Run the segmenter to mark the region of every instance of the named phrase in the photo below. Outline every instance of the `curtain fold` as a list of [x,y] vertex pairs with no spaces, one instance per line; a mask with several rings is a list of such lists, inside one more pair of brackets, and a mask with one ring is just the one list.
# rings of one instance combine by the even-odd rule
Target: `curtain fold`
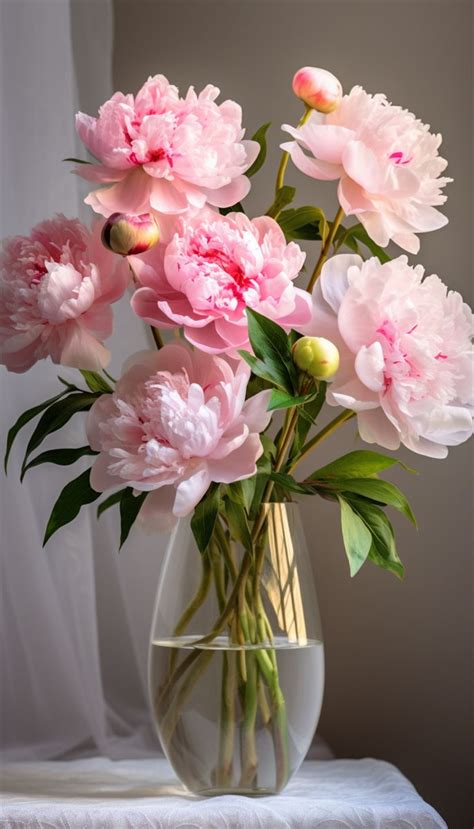
[[[1,517],[1,742],[6,759],[46,759],[80,751],[97,751],[117,758],[159,751],[147,714],[145,670],[147,635],[143,620],[149,620],[165,537],[157,542],[134,532],[119,559],[117,555],[117,516],[107,512],[97,526],[93,508],[84,509],[74,523],[59,531],[43,550],[41,544],[47,518],[60,489],[88,465],[84,462],[68,468],[41,466],[32,470],[20,486],[19,470],[29,429],[18,436],[10,458],[8,480],[2,480]],[[57,212],[90,220],[92,216],[83,204],[84,186],[61,159],[82,154],[75,137],[74,114],[80,107],[92,112],[112,93],[111,77],[113,24],[111,0],[5,0],[0,5],[2,41],[1,56],[1,120],[2,189],[1,236],[25,233],[37,222]],[[11,375],[0,367],[0,390],[2,402],[1,445],[5,445],[7,431],[21,412],[56,393],[58,368],[43,360],[26,375]],[[110,344],[114,354],[113,371],[118,371],[125,355],[148,345],[140,323],[129,316],[126,299],[116,311],[116,330]],[[46,448],[84,444],[84,417],[78,414],[59,435],[49,438]],[[60,369],[61,375],[77,379],[77,372]]]

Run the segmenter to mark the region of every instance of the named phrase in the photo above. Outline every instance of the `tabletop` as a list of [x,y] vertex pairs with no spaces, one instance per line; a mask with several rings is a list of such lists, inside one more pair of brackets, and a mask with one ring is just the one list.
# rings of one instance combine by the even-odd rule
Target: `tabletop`
[[164,758],[115,761],[100,757],[77,760],[9,764],[2,768],[3,793],[0,814],[0,826],[4,829],[195,829],[353,829],[446,829],[445,821],[418,794],[410,782],[391,764],[375,759],[306,761],[281,795],[269,797],[250,798],[234,795],[200,798],[185,792]]

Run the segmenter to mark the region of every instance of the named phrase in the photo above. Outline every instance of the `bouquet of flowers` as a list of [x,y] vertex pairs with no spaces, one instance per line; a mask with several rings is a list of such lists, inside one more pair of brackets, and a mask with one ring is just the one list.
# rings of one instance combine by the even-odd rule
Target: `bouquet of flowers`
[[[94,116],[77,114],[77,133],[92,157],[88,160],[68,159],[93,188],[85,200],[98,216],[89,228],[60,214],[37,225],[29,235],[6,239],[1,253],[1,360],[10,372],[24,372],[43,357],[79,370],[78,385],[59,377],[58,394],[22,414],[8,434],[7,457],[18,432],[37,417],[20,474],[42,463],[68,465],[90,455],[93,465],[68,483],[58,497],[46,527],[45,542],[85,506],[101,498],[97,512],[119,507],[122,545],[136,520],[165,530],[188,515],[206,580],[183,614],[175,634],[183,633],[212,582],[220,609],[211,628],[181,662],[173,655],[159,693],[165,747],[170,745],[180,716],[179,703],[205,666],[206,647],[222,635],[243,649],[232,679],[229,661],[223,681],[224,699],[234,681],[237,701],[221,717],[220,754],[213,780],[231,785],[235,722],[241,722],[241,785],[250,790],[256,781],[255,713],[272,726],[277,790],[288,780],[288,733],[273,644],[273,626],[264,606],[268,505],[316,494],[340,507],[342,537],[352,576],[368,561],[401,577],[403,573],[386,507],[393,507],[415,521],[404,493],[378,474],[398,462],[395,456],[360,448],[298,480],[298,467],[321,442],[352,420],[362,441],[392,451],[402,444],[416,453],[440,459],[472,434],[472,314],[460,295],[402,255],[392,259],[385,250],[390,241],[409,254],[418,254],[420,233],[440,229],[448,220],[437,208],[445,202],[445,160],[437,153],[442,139],[408,111],[356,86],[345,95],[337,78],[326,70],[306,67],[296,72],[292,88],[305,107],[297,126],[283,125],[287,135],[270,205],[263,215],[250,219],[244,205],[252,180],[266,160],[268,123],[245,141],[240,106],[231,100],[215,103],[220,90],[210,85],[197,95],[192,86],[183,98],[164,76],[149,78],[137,95],[115,93]],[[105,370],[110,356],[104,342],[113,330],[112,304],[130,290],[132,312],[150,326],[156,348],[130,356],[117,381]],[[285,182],[289,160],[301,173],[315,180],[337,182],[338,211],[332,221],[315,205],[294,206],[296,190]],[[86,441],[82,447],[35,451],[78,412],[85,413]],[[317,263],[306,264],[299,240],[319,242]],[[321,429],[317,424],[326,407],[336,407],[336,416]]]

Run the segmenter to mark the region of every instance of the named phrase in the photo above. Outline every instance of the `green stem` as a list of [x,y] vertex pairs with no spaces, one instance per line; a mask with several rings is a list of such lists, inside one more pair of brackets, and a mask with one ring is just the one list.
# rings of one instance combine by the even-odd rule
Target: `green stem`
[[255,729],[257,709],[257,666],[255,653],[251,651],[247,651],[246,655],[246,671],[247,675],[245,685],[244,712],[244,716],[241,728],[242,752],[242,766],[240,784],[241,787],[251,787],[254,781],[257,772],[258,760],[256,746],[256,740]]
[[[201,555],[202,569],[202,573],[201,580],[195,595],[183,612],[174,630],[174,637],[180,636],[184,631],[195,614],[203,604],[207,596],[209,590],[211,578],[211,569],[208,554]],[[173,649],[170,656],[169,673],[172,674],[174,670],[178,653],[177,649]]]
[[323,266],[328,256],[332,244],[336,235],[339,226],[344,217],[344,212],[341,207],[339,207],[327,237],[323,245],[317,262],[306,290],[311,292],[321,272]]
[[216,784],[222,786],[228,786],[232,779],[234,748],[236,725],[236,705],[237,675],[236,652],[231,651],[223,653],[220,720],[219,729],[219,753],[216,774]]
[[[277,174],[275,188],[275,195],[277,195],[279,190],[283,187],[285,175],[289,160],[289,152],[283,151]],[[297,128],[303,126],[307,121],[313,109],[307,106],[303,115],[298,123]]]
[[356,413],[349,410],[345,410],[335,418],[328,424],[309,441],[303,446],[298,456],[293,461],[289,469],[290,474],[294,470],[309,453],[321,442],[333,433],[338,428],[346,422],[354,417]]

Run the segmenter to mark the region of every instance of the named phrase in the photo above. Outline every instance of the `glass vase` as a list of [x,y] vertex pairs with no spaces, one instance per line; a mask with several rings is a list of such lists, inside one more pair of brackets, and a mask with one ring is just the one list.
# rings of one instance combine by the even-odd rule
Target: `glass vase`
[[324,655],[317,597],[298,505],[293,503],[268,503],[262,509],[263,525],[255,543],[242,544],[222,515],[218,517],[206,553],[199,553],[188,519],[180,521],[170,541],[159,584],[151,632],[149,659],[149,696],[154,723],[164,751],[179,778],[188,790],[205,796],[229,793],[260,795],[280,792],[301,763],[312,741],[320,714],[324,683]]

